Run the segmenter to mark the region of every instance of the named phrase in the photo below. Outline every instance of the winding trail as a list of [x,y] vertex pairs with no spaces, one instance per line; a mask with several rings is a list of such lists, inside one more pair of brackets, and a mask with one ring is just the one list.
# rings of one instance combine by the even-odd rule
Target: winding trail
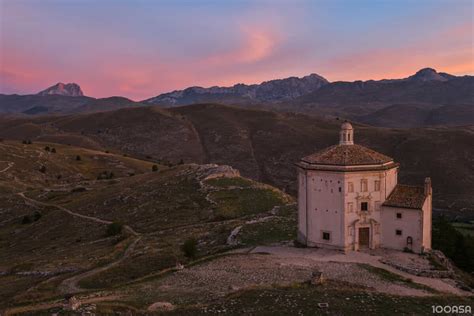
[[[141,240],[142,235],[127,225],[123,225],[124,229],[131,234],[134,239],[127,247],[120,258],[104,266],[98,267],[63,280],[59,287],[60,292],[64,294],[70,294],[88,291],[88,289],[83,289],[77,284],[83,279],[107,270],[117,265],[130,256],[138,242]],[[24,192],[16,193],[29,204],[48,207],[52,207],[76,217],[98,223],[107,225],[112,223],[112,221],[102,219],[77,213],[59,205],[38,201],[25,196]]]
[[1,170],[0,169],[0,173],[6,172],[7,171],[14,166],[14,162],[8,161],[0,161],[1,162],[5,162],[9,165],[7,167]]

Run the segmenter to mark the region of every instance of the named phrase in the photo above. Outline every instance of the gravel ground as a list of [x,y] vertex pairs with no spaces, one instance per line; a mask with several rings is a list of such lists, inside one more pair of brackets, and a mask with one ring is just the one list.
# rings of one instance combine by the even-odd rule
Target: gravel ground
[[225,295],[238,290],[257,286],[288,285],[304,282],[310,279],[312,272],[317,271],[323,272],[323,278],[344,281],[385,293],[400,295],[420,296],[431,295],[424,291],[388,282],[377,275],[362,268],[356,263],[338,262],[318,262],[305,258],[293,258],[262,254],[243,254],[225,257],[197,266],[182,270],[163,279],[160,283],[159,291],[180,292],[184,289],[190,293],[199,293],[199,295],[214,298]]

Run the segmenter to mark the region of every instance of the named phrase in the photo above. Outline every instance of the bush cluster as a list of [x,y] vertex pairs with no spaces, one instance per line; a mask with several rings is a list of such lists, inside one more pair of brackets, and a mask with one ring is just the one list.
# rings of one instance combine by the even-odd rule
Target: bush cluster
[[442,217],[433,222],[432,241],[432,247],[435,249],[441,250],[444,254],[454,262],[456,266],[468,272],[474,272],[474,236],[464,235],[460,232],[443,217]]

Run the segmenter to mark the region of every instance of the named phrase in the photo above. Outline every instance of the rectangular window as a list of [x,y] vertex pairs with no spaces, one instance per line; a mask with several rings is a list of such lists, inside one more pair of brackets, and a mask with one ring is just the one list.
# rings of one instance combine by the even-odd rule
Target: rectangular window
[[367,179],[362,179],[361,182],[361,192],[367,192],[368,190]]
[[325,240],[329,241],[330,239],[330,233],[328,232],[323,232],[322,235],[322,239]]
[[402,234],[402,230],[396,230],[396,234],[397,236],[401,236]]
[[361,202],[361,211],[368,211],[368,202]]
[[375,180],[374,185],[374,191],[380,191],[380,182],[379,180]]
[[353,204],[352,202],[348,202],[347,205],[348,212],[351,213],[353,212]]
[[349,182],[348,185],[348,192],[352,193],[353,191],[354,193],[354,186],[352,182]]
[[339,188],[339,192],[342,192],[342,188],[340,186]]
[[396,217],[397,219],[401,219],[402,217],[402,213],[396,213]]

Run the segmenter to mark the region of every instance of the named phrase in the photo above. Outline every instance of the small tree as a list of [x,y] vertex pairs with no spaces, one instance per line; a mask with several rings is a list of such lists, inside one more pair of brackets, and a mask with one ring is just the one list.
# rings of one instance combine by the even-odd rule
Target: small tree
[[152,167],[152,171],[155,172],[159,171],[158,170],[158,167],[155,163]]
[[52,153],[56,153],[56,149],[53,147],[51,150]]
[[50,147],[48,146],[47,146],[43,149],[48,152],[50,151]]
[[117,235],[121,233],[123,228],[123,224],[118,222],[113,222],[107,226],[106,235],[109,236],[113,236]]
[[46,171],[46,167],[44,165],[40,167],[39,171],[43,173],[47,172]]
[[31,218],[27,215],[25,215],[22,219],[22,224],[30,224],[32,222]]
[[187,258],[193,259],[196,257],[197,251],[197,240],[193,238],[188,238],[181,246],[181,250]]
[[33,215],[33,219],[34,221],[38,221],[42,216],[42,215],[39,211],[35,211]]
[[81,161],[81,156],[79,155],[76,156],[76,161]]
[[181,158],[178,164],[179,165],[183,165],[184,164],[184,160],[182,159]]

